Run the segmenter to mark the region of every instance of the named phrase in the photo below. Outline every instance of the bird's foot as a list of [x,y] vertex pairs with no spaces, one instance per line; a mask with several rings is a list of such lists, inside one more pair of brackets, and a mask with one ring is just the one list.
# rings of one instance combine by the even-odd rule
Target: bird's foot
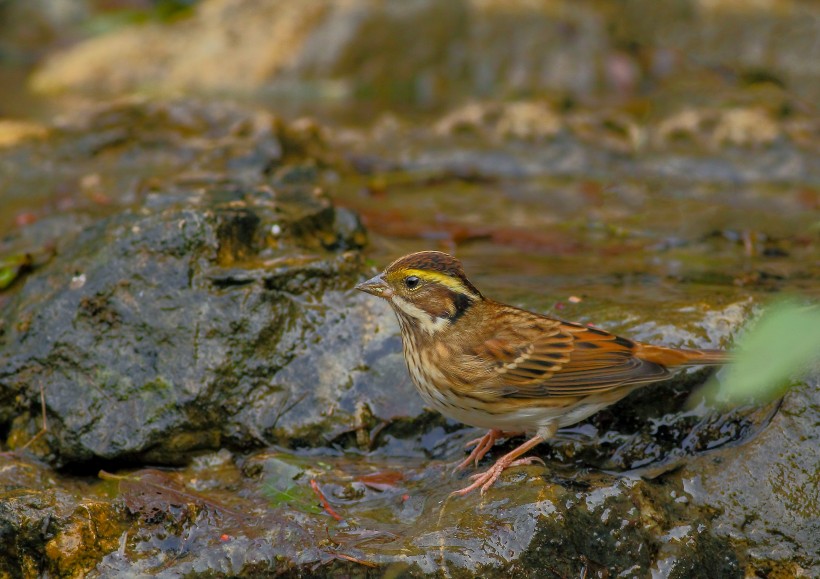
[[479,462],[492,448],[497,440],[519,435],[519,432],[509,432],[496,429],[492,429],[482,436],[470,441],[465,444],[465,448],[474,447],[469,456],[460,463],[454,467],[453,472],[456,472],[465,468],[473,462],[477,468]]
[[[544,440],[539,436],[535,436],[509,453],[498,459],[494,465],[484,472],[473,475],[470,478],[473,482],[468,486],[452,493],[452,494],[461,496],[465,495],[480,487],[482,495],[491,487],[505,469],[514,466],[528,465],[537,462],[545,464],[543,460],[537,457],[518,458]],[[469,460],[465,462],[469,464]]]

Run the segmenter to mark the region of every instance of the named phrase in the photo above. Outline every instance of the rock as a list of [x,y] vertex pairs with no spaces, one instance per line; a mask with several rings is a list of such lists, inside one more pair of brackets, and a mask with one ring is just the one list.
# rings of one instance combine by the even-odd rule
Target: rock
[[43,464],[10,455],[0,455],[0,573],[29,576],[37,576],[46,572],[62,576],[77,576],[92,570],[104,555],[116,549],[124,520],[117,508],[107,499],[79,498],[62,477],[57,476]]
[[[179,143],[168,162],[187,157],[187,166],[210,162],[212,174],[168,179],[160,172],[135,208],[116,211],[117,204],[106,205],[110,216],[82,221],[55,242],[54,257],[19,275],[1,303],[4,323],[0,335],[0,422],[13,426],[7,440],[20,444],[39,429],[39,389],[45,393],[52,463],[64,465],[94,461],[148,461],[160,464],[184,462],[193,449],[244,448],[272,443],[320,445],[357,425],[357,405],[364,396],[380,421],[419,413],[420,401],[398,404],[392,394],[404,371],[392,318],[382,305],[350,291],[363,272],[357,253],[367,239],[355,213],[333,207],[320,186],[321,146],[309,126],[276,129],[271,117],[243,118],[218,108],[128,104],[105,108],[61,128],[56,143],[76,156],[107,154],[115,134],[116,148],[151,171],[156,142],[168,139]],[[122,177],[116,170],[99,175],[99,183],[115,182]],[[232,123],[210,124],[214,116]],[[235,127],[244,123],[250,134]],[[413,387],[403,382],[408,396]]]
[[[490,577],[597,574],[742,577],[755,573],[789,573],[794,576],[814,576],[820,568],[813,479],[820,459],[812,426],[818,384],[816,375],[787,395],[782,405],[750,415],[745,444],[713,440],[714,446],[689,447],[685,459],[669,468],[641,468],[615,472],[589,467],[581,455],[563,464],[555,458],[567,444],[556,442],[557,453],[540,452],[548,464],[510,469],[484,496],[452,497],[447,494],[465,484],[466,475],[453,476],[441,460],[403,458],[395,450],[358,457],[311,450],[299,453],[266,450],[243,457],[222,451],[201,456],[184,469],[169,471],[142,470],[103,477],[120,483],[101,492],[100,485],[52,476],[47,492],[24,489],[51,476],[45,466],[13,459],[0,475],[0,547],[7,556],[4,571],[74,575],[91,571],[103,574],[145,573],[241,575],[278,574],[328,577],[366,572],[428,577],[443,574]],[[467,432],[436,433],[445,443],[447,461],[459,448]],[[107,497],[81,500],[62,488],[72,488],[84,496]],[[315,493],[321,493],[328,505],[323,507]]]
[[[25,391],[35,402],[39,384],[44,390],[56,463],[63,464],[99,459],[175,462],[193,449],[303,440],[315,446],[338,423],[351,427],[356,402],[364,393],[357,387],[362,366],[384,349],[390,320],[373,302],[349,294],[361,268],[355,255],[334,249],[358,246],[356,229],[334,229],[344,211],[332,209],[323,199],[299,188],[262,200],[239,189],[215,204],[211,195],[182,195],[174,205],[166,193],[159,209],[122,213],[95,223],[64,248],[50,264],[29,275],[4,309],[10,322],[0,344],[0,399],[10,400]],[[368,389],[374,394],[396,381],[402,360],[395,354],[390,371],[379,381],[368,380]],[[383,395],[373,399],[378,414],[387,418],[399,409]],[[375,334],[364,350],[358,336]],[[289,245],[302,237],[324,242]],[[269,233],[276,227],[282,232],[278,238]]]
[[446,137],[456,137],[462,134],[481,136],[482,140],[499,141],[506,139],[514,139],[537,142],[550,140],[560,132],[563,124],[559,116],[545,103],[520,101],[506,104],[492,103],[472,103],[448,113],[436,122],[433,128],[435,134]]
[[13,146],[22,141],[32,138],[41,138],[46,136],[47,132],[46,128],[34,122],[14,120],[0,120],[0,148]]
[[820,373],[816,369],[812,376],[789,391],[767,428],[761,430],[741,447],[727,446],[686,465],[680,474],[684,489],[692,498],[693,504],[715,511],[714,529],[719,536],[742,546],[748,559],[748,570],[758,574],[771,574],[778,570],[794,576],[817,576],[820,571],[820,491],[817,483],[820,470],[820,434],[817,429],[820,419]]
[[747,147],[766,147],[783,138],[783,130],[765,110],[749,107],[732,109],[728,111],[685,109],[660,122],[656,128],[654,140],[660,144],[670,144],[676,141],[689,140],[703,147],[718,151],[728,146]]

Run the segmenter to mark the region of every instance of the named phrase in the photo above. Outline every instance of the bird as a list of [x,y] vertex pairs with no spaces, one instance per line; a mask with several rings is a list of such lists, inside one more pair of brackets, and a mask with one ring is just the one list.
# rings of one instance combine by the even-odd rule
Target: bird
[[544,462],[535,456],[521,457],[554,435],[558,429],[575,424],[623,398],[637,388],[666,379],[676,370],[687,366],[724,364],[730,360],[729,353],[721,350],[672,348],[644,343],[619,336],[590,325],[566,321],[504,304],[484,296],[468,279],[459,260],[445,252],[421,251],[395,259],[383,272],[355,286],[359,290],[386,300],[397,316],[402,339],[404,357],[414,385],[427,405],[445,416],[471,426],[486,429],[488,433],[468,443],[473,449],[467,458],[456,466],[456,471],[478,463],[493,447],[497,440],[525,434],[530,438],[500,458],[487,470],[470,476],[471,483],[453,494],[464,495],[480,488],[482,496],[508,467]]

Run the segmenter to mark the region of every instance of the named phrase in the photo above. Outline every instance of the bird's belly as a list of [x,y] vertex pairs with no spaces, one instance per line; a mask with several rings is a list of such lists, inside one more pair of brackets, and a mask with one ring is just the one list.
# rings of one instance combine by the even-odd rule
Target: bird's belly
[[447,417],[471,426],[490,429],[534,432],[540,428],[552,422],[562,413],[553,408],[535,407],[517,409],[511,412],[497,412],[480,400],[461,396],[448,388],[443,388],[436,386],[434,378],[421,372],[415,372],[411,370],[413,380],[421,396],[427,405]]
[[531,406],[503,412],[493,413],[478,407],[465,404],[457,406],[450,404],[443,404],[439,401],[425,396],[425,400],[435,409],[446,416],[472,426],[483,428],[510,431],[534,433],[545,427],[555,425],[560,428],[572,425],[585,419],[609,405],[608,403],[585,403],[576,405],[568,409],[543,406]]
[[525,409],[509,412],[491,413],[480,408],[464,406],[456,408],[450,407],[446,408],[437,406],[436,409],[443,414],[465,424],[481,428],[520,432],[535,432],[540,428],[552,422],[555,418],[556,414],[548,409]]
[[593,401],[577,403],[569,407],[558,407],[534,404],[529,406],[506,410],[495,409],[483,402],[470,398],[462,397],[448,389],[436,387],[431,377],[413,372],[414,383],[426,404],[447,417],[471,426],[482,428],[521,432],[536,432],[540,429],[556,423],[559,428],[569,426],[583,420],[610,405],[611,401],[597,402]]

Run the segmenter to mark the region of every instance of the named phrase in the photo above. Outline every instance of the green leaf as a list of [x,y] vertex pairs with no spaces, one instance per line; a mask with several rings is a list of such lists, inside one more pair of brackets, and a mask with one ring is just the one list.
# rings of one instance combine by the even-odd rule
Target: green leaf
[[735,362],[722,371],[719,384],[715,380],[706,387],[706,395],[711,399],[731,405],[747,403],[751,401],[764,402],[778,398],[786,392],[791,382],[799,379],[811,370],[820,360],[820,307],[800,305],[786,300],[769,306],[753,328],[738,341]]
[[18,272],[19,268],[11,266],[0,264],[0,289],[4,289],[9,286],[17,277]]
[[30,254],[26,253],[11,256],[0,260],[0,290],[5,289],[11,285],[22,273],[31,268],[32,264],[32,258]]

